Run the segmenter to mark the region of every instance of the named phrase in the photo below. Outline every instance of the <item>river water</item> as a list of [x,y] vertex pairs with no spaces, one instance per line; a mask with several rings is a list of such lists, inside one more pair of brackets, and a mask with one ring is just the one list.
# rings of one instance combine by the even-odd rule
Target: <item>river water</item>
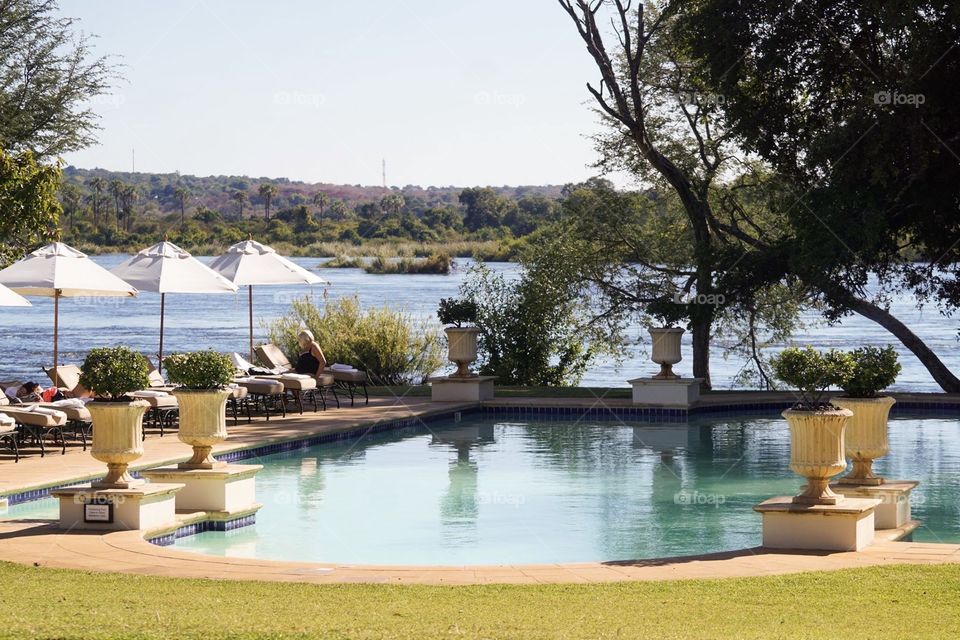
[[[471,261],[458,258],[456,270],[449,275],[369,275],[358,269],[316,269],[319,275],[332,283],[330,287],[255,287],[255,334],[259,340],[266,334],[262,324],[285,313],[292,299],[309,293],[322,305],[324,300],[356,295],[364,306],[388,306],[405,310],[426,322],[436,322],[436,305],[441,298],[455,295]],[[149,354],[157,353],[160,295],[142,291],[137,298],[62,298],[60,305],[60,362],[80,364],[86,352],[93,347],[125,345]],[[167,295],[164,348],[167,353],[211,347],[219,351],[244,353],[247,348],[247,293],[245,287],[237,294],[215,295]],[[0,308],[0,380],[46,380],[40,368],[52,362],[53,301],[45,298],[31,298],[32,308]],[[813,325],[794,338],[796,345],[810,344],[819,348],[852,348],[863,345],[896,345],[904,368],[895,385],[896,390],[933,391],[940,390],[920,363],[882,328],[856,315],[835,326]],[[957,343],[957,321],[942,316],[933,309],[920,311],[911,297],[895,299],[890,310],[933,348],[953,371],[960,371],[960,350]],[[625,387],[629,378],[655,373],[659,368],[649,361],[646,348],[649,336],[638,326],[629,330],[632,341],[619,367],[611,359],[593,363],[581,385]],[[716,348],[711,366],[715,389],[728,389],[744,363],[737,358],[723,359],[721,348]],[[674,368],[682,375],[691,376],[689,334],[684,335],[683,361]],[[120,264],[127,256],[108,255],[91,258],[108,269]],[[518,267],[511,263],[488,263],[491,268],[508,276],[516,275]],[[313,270],[325,260],[316,258],[296,258],[297,263]]]

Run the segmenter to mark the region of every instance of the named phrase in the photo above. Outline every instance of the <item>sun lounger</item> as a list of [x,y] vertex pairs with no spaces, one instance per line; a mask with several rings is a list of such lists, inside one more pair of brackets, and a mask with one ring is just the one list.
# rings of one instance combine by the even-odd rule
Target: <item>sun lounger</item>
[[[255,348],[255,352],[260,362],[280,375],[305,375],[303,374],[295,374],[294,368],[280,349],[272,344],[264,344]],[[327,390],[331,391],[339,409],[340,404],[336,389],[339,382],[336,372],[330,370],[326,370],[314,378],[323,404],[323,408],[326,409],[326,401],[325,394]],[[316,411],[316,401],[314,396],[314,406]],[[365,378],[366,374],[358,371]],[[351,389],[351,401],[353,398],[353,394]],[[364,390],[367,388],[363,382]]]
[[333,376],[337,384],[349,394],[351,401],[351,406],[354,406],[356,393],[360,390],[364,392],[365,403],[369,405],[369,398],[367,386],[368,380],[366,372],[354,368],[348,365],[334,364],[327,368],[327,369]]
[[45,448],[44,441],[45,437],[53,437],[55,444],[59,444],[62,448],[62,454],[65,454],[66,448],[64,429],[67,425],[67,415],[62,411],[36,405],[16,405],[4,404],[5,397],[0,402],[0,415],[4,415],[15,421],[18,432],[18,445],[28,439],[40,447],[41,457],[45,457]]
[[82,443],[83,450],[86,451],[88,439],[92,436],[92,417],[89,411],[83,402],[78,399],[70,399],[44,403],[37,403],[37,406],[55,410],[63,412],[67,417],[67,423],[63,428],[72,430],[75,437],[79,437]]
[[281,381],[267,378],[245,377],[235,378],[234,382],[247,390],[248,396],[247,402],[252,403],[255,408],[263,408],[267,420],[270,420],[270,406],[277,406],[285,418],[286,414],[285,400],[286,388]]
[[148,366],[148,370],[149,388],[155,390],[171,391],[177,387],[175,385],[168,383],[160,372],[154,365],[151,359],[147,356],[143,356]]
[[153,388],[134,392],[130,394],[133,398],[147,402],[149,406],[144,418],[145,423],[151,423],[155,428],[159,428],[161,438],[165,435],[166,429],[173,428],[179,416],[179,406],[177,398],[169,392]]
[[6,415],[0,414],[0,444],[4,444],[13,451],[15,458],[15,463],[19,461],[19,450],[18,446],[19,434],[17,428],[16,421],[12,418]]
[[248,424],[252,422],[251,409],[250,404],[247,400],[249,392],[247,388],[236,383],[230,384],[231,395],[228,399],[228,405],[231,409],[233,415],[234,425],[239,424],[239,412],[241,408],[245,411]]

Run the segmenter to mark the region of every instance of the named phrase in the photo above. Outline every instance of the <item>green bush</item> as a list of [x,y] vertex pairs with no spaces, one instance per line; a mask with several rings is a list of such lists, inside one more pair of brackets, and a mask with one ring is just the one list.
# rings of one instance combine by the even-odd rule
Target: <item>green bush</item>
[[834,350],[822,353],[808,346],[803,349],[792,347],[771,358],[770,363],[776,376],[785,383],[798,390],[801,398],[795,408],[810,411],[825,409],[833,406],[822,401],[824,392],[831,386],[842,386],[854,372],[853,358],[847,353]]
[[556,284],[545,271],[526,269],[519,280],[508,282],[503,276],[481,264],[472,268],[460,289],[461,299],[467,299],[475,305],[475,323],[479,331],[478,351],[480,375],[497,376],[497,384],[528,386],[572,386],[578,384],[592,359],[604,351],[604,345],[597,342],[589,328],[580,323],[580,319],[586,317],[585,300],[573,294],[572,287]]
[[211,350],[197,352],[173,354],[165,358],[164,362],[169,380],[188,389],[201,390],[210,390],[224,388],[232,379],[236,369],[229,357]]
[[128,393],[149,387],[148,367],[147,362],[142,355],[126,347],[116,347],[114,348],[98,348],[91,350],[84,361],[80,378],[80,384],[100,397],[111,400],[125,400]]
[[478,308],[477,304],[474,300],[467,298],[446,298],[440,300],[438,307],[437,314],[441,324],[460,327],[466,324],[476,322],[477,318]]
[[393,385],[421,382],[443,365],[443,339],[437,327],[424,327],[409,314],[387,308],[362,309],[357,297],[345,298],[327,303],[321,311],[309,296],[294,301],[289,312],[267,326],[270,340],[284,351],[293,363],[299,351],[296,334],[304,328],[312,331],[328,362],[347,364],[366,371],[371,380],[378,384]]
[[840,384],[847,397],[869,398],[876,397],[880,391],[892,385],[902,368],[898,361],[898,357],[893,347],[889,345],[885,348],[869,347],[862,347],[849,352],[854,366],[851,375]]
[[453,260],[449,254],[443,253],[436,253],[424,258],[410,258],[402,257],[394,259],[388,256],[385,252],[380,252],[369,262],[362,265],[366,272],[372,274],[423,274],[448,275],[453,267]]
[[365,262],[363,258],[361,257],[348,256],[340,254],[332,259],[318,265],[318,268],[364,268]]

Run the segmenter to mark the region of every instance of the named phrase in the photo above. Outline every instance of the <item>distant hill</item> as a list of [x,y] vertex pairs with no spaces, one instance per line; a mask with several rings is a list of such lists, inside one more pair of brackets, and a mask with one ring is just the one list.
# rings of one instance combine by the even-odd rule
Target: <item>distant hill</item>
[[[521,241],[542,226],[558,221],[563,188],[559,185],[503,187],[384,187],[301,182],[280,178],[255,178],[244,176],[207,176],[124,172],[66,167],[59,195],[63,210],[63,238],[90,252],[132,251],[167,237],[193,252],[214,252],[246,237],[254,237],[304,255],[321,255],[332,250],[327,245],[340,242],[337,256],[347,247],[391,243],[434,243],[438,252],[476,253],[476,243],[484,244],[486,257],[509,257],[515,255]],[[450,243],[468,243],[455,250]]]
[[[419,202],[426,206],[444,204],[457,205],[459,195],[464,187],[445,186],[441,187],[411,185],[390,187],[303,182],[280,178],[237,176],[197,176],[174,173],[160,174],[156,173],[112,171],[98,168],[86,169],[69,166],[64,169],[64,182],[86,189],[91,178],[99,177],[108,182],[118,180],[136,187],[141,193],[145,214],[157,213],[162,214],[179,213],[179,204],[174,193],[178,185],[187,188],[190,192],[186,207],[188,211],[201,207],[225,213],[232,212],[238,207],[232,198],[237,191],[246,192],[248,199],[246,215],[255,215],[257,208],[262,214],[264,202],[258,192],[259,185],[266,183],[274,185],[277,190],[271,201],[271,209],[275,211],[310,203],[316,193],[322,192],[332,201],[339,200],[352,209],[361,204],[375,202],[389,194],[401,194],[407,202]],[[518,200],[526,196],[539,195],[554,199],[561,196],[563,185],[533,185],[529,186],[490,186],[501,197]]]

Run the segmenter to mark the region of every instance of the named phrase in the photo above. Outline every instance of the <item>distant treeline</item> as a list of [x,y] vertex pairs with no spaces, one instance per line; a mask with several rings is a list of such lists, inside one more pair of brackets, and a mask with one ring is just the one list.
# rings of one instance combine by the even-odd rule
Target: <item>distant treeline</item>
[[130,173],[82,169],[66,167],[59,196],[64,208],[61,223],[64,240],[92,252],[131,251],[166,237],[193,252],[215,251],[250,236],[262,241],[292,248],[304,255],[323,243],[343,243],[356,246],[371,243],[401,242],[431,243],[499,241],[508,245],[558,218],[561,186],[481,187],[470,188],[405,186],[389,188],[295,182],[285,179],[258,179],[230,176],[195,177],[172,174]]

